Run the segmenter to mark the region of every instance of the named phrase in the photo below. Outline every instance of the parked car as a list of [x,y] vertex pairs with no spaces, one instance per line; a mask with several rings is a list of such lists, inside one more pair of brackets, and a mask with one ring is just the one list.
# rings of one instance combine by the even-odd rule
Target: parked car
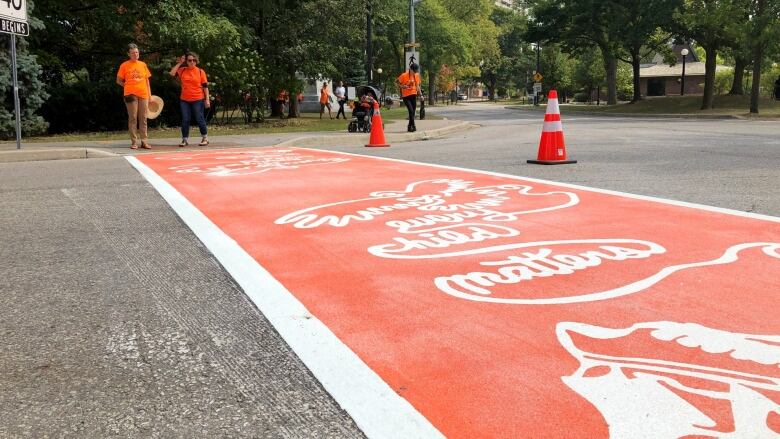
[[459,100],[467,100],[468,98],[469,97],[465,94],[459,94],[457,98]]

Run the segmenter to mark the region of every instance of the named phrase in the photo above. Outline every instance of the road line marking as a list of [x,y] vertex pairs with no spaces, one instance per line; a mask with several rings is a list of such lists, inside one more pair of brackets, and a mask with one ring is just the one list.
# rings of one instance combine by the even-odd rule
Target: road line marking
[[708,211],[743,217],[780,223],[780,217],[741,211],[737,210],[682,201],[618,191],[555,181],[515,175],[483,170],[465,168],[454,166],[412,161],[378,156],[374,156],[322,149],[306,148],[296,148],[298,149],[316,151],[323,151],[331,153],[385,160],[416,165],[423,165],[446,169],[470,172],[509,178],[523,180],[598,193],[621,196],[634,199]]
[[341,341],[294,296],[234,240],[229,237],[178,191],[150,168],[134,157],[126,158],[155,189],[220,262],[303,362],[328,392],[354,420],[360,429],[370,438],[442,438],[442,434],[408,402],[401,397]]

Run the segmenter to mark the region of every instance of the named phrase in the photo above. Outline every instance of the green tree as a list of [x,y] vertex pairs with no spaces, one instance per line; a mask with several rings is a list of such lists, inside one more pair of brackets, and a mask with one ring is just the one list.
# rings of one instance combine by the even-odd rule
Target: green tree
[[607,104],[617,104],[617,59],[621,51],[621,36],[615,34],[615,27],[613,26],[612,3],[599,0],[532,0],[528,3],[532,6],[532,20],[527,33],[527,38],[532,41],[547,41],[560,43],[567,52],[575,53],[581,49],[592,46],[598,47],[602,54],[607,85]]
[[777,20],[780,13],[780,1],[774,0],[755,0],[751,2],[750,15],[750,46],[752,50],[753,72],[752,85],[750,103],[750,113],[758,113],[758,105],[760,94],[761,76],[761,72],[767,47],[774,42],[780,37],[780,22]]
[[588,96],[589,102],[594,89],[598,90],[604,85],[604,75],[603,62],[601,58],[601,54],[596,48],[589,48],[581,52],[577,58],[577,61],[574,67],[572,75],[573,82],[576,87],[581,87]]
[[[41,80],[41,67],[38,63],[35,55],[30,53],[27,38],[21,37],[16,37],[17,61],[17,77],[19,89],[21,130],[24,135],[33,135],[46,131],[47,123],[36,113],[48,97],[48,93],[44,89],[44,85]],[[0,89],[6,97],[13,97],[12,60],[9,46],[7,44],[0,47],[0,64],[2,68],[0,75]],[[14,99],[5,99],[0,109],[0,138],[7,139],[15,137],[15,108]],[[44,32],[42,22],[36,18],[34,5],[32,1],[28,1],[28,22],[31,28],[30,34]],[[11,39],[7,34],[4,39],[7,43]]]
[[472,46],[471,34],[469,28],[465,23],[454,18],[440,0],[425,0],[418,5],[416,15],[417,39],[420,43],[421,65],[423,70],[427,71],[428,79],[429,95],[434,96],[436,92],[436,75],[441,65],[446,64],[455,66],[468,60],[469,50]]
[[681,0],[635,0],[629,1],[609,0],[604,3],[611,18],[607,27],[609,33],[615,41],[619,41],[623,53],[628,54],[627,58],[620,58],[632,66],[633,86],[633,96],[631,101],[635,102],[641,99],[640,76],[640,67],[641,61],[644,56],[643,51],[648,52],[658,51],[670,38],[669,32],[662,30],[661,27],[671,25],[673,13],[681,5]]
[[490,18],[497,28],[497,35],[498,49],[494,56],[480,59],[481,63],[481,79],[488,89],[488,95],[491,100],[495,99],[497,87],[508,87],[527,88],[529,72],[534,69],[529,50],[529,45],[525,38],[528,19],[524,11],[518,6],[514,10],[497,7],[493,9]]
[[674,13],[675,25],[678,33],[685,38],[695,40],[706,52],[705,71],[705,83],[701,109],[713,109],[715,76],[718,51],[725,46],[733,45],[739,30],[732,17],[740,17],[745,12],[740,9],[740,0],[685,0],[682,6]]

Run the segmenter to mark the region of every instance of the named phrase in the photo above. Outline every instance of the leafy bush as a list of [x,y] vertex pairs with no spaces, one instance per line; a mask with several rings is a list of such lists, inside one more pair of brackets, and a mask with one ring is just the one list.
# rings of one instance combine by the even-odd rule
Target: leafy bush
[[[51,96],[41,109],[41,114],[49,123],[49,134],[73,132],[120,131],[127,129],[127,117],[126,108],[122,98],[122,89],[114,83],[102,82],[98,83],[86,82],[78,82],[70,85],[51,89]],[[178,103],[179,90],[178,85],[157,75],[152,78],[152,92],[163,99],[165,103],[163,111],[157,119],[149,122],[150,127],[161,126],[178,126],[180,122]]]
[[716,95],[722,95],[728,93],[731,87],[734,77],[734,71],[733,67],[728,69],[724,69],[716,72],[715,79],[715,84],[714,91]]

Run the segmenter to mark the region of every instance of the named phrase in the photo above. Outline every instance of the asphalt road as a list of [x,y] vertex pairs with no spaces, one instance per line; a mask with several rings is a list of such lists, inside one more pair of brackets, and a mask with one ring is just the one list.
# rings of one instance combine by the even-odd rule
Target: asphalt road
[[364,437],[347,414],[341,410],[216,261],[142,177],[122,158],[0,164],[0,409],[0,438],[84,437],[255,437],[259,438]]
[[[362,433],[324,390],[213,258],[143,178],[122,158],[0,164],[0,425],[0,437],[362,437]],[[754,121],[597,118],[562,114],[568,151],[579,164],[555,166],[528,165],[526,159],[535,158],[541,126],[541,113],[516,111],[484,104],[429,109],[447,117],[473,121],[483,126],[442,139],[393,145],[389,148],[327,148],[358,153],[501,172],[780,216],[780,145],[775,122]],[[605,221],[620,221],[604,212]]]
[[[394,145],[390,148],[376,148],[358,153],[499,172],[671,199],[776,216],[780,216],[780,124],[777,120],[681,119],[594,117],[578,114],[567,115],[565,106],[561,109],[568,156],[578,160],[578,164],[549,166],[527,164],[526,159],[536,159],[544,112],[509,110],[499,105],[461,103],[455,106],[439,107],[427,110],[449,118],[473,121],[482,127],[441,139]],[[326,148],[354,152],[354,148]]]

